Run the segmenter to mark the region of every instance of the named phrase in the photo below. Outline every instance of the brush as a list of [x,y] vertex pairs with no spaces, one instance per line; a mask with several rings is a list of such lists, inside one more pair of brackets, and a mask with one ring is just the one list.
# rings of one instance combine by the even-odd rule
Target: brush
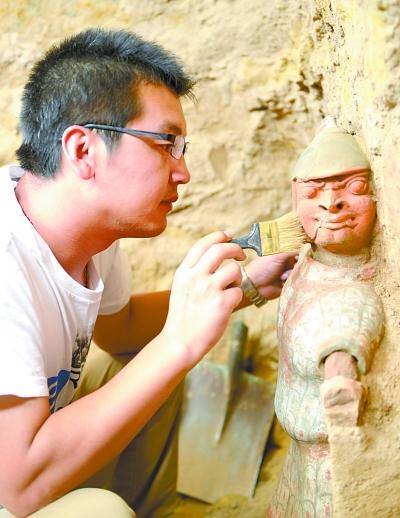
[[231,242],[237,244],[243,249],[254,249],[259,256],[271,255],[282,252],[297,252],[303,244],[309,241],[295,213],[291,212],[281,217],[274,220],[260,222],[252,224],[250,232],[244,236],[232,239]]

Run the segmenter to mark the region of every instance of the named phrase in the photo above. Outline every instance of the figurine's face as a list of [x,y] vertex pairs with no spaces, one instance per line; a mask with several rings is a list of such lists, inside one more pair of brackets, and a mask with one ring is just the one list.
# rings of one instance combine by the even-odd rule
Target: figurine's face
[[293,201],[299,219],[306,233],[315,245],[323,248],[334,253],[345,254],[355,254],[369,244],[376,217],[376,206],[372,194],[372,190],[368,171],[354,173],[347,173],[332,177],[302,181],[297,180],[293,182]]

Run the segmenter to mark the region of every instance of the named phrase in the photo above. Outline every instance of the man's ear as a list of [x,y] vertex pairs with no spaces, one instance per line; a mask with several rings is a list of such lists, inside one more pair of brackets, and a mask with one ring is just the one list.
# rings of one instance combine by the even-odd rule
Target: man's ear
[[78,125],[72,125],[65,130],[62,137],[62,146],[63,158],[68,162],[68,166],[74,170],[82,179],[89,179],[93,177],[95,173],[94,161],[95,143],[95,134],[88,129]]

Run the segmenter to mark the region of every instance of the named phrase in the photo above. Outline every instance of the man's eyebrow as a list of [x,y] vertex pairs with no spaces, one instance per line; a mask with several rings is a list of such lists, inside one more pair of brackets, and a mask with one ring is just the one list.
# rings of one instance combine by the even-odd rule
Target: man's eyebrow
[[183,133],[182,127],[179,126],[174,123],[167,121],[160,126],[160,132],[167,133],[171,133],[177,135],[183,135],[184,131]]

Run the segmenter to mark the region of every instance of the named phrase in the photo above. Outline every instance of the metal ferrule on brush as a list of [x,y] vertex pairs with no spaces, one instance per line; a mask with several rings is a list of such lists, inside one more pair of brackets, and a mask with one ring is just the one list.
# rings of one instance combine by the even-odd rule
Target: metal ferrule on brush
[[276,253],[277,250],[280,250],[280,242],[278,225],[274,222],[258,222],[261,245],[261,255],[268,255]]
[[260,236],[259,223],[253,223],[251,227],[250,231],[247,235],[240,237],[231,239],[231,242],[239,245],[243,249],[251,249],[255,250],[258,256],[262,256],[262,250]]

